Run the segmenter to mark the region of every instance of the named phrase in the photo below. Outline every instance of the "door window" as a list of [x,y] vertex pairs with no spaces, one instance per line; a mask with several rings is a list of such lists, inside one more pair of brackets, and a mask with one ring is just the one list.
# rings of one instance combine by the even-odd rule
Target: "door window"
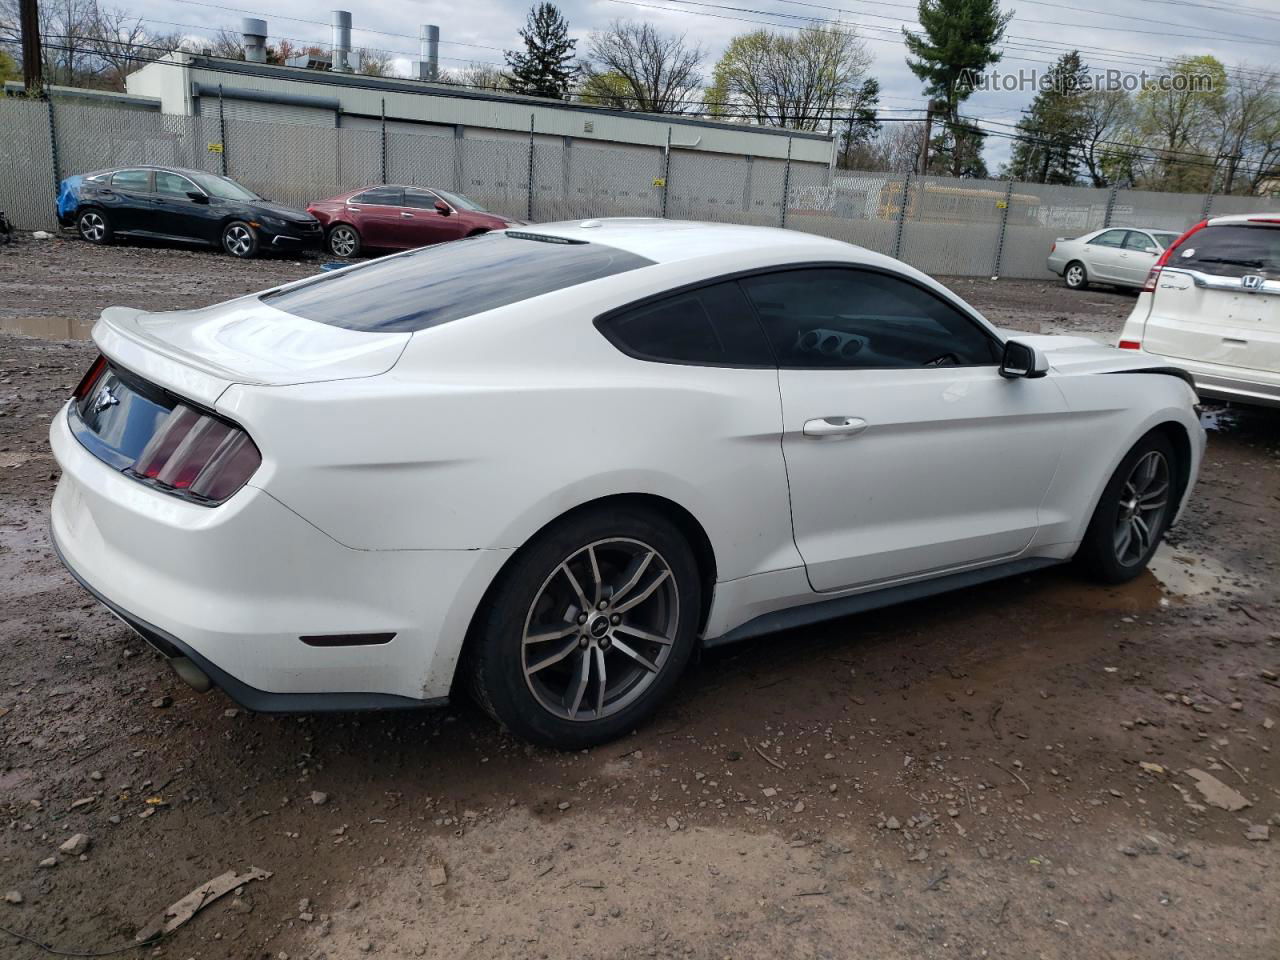
[[161,194],[184,197],[190,192],[199,192],[197,187],[188,179],[177,174],[165,171],[156,171],[155,176],[155,191]]
[[1145,233],[1130,230],[1124,243],[1124,249],[1153,254],[1157,252],[1158,248],[1155,242],[1150,236]]
[[972,319],[936,295],[898,276],[873,271],[843,268],[814,268],[759,275],[740,282],[758,313],[781,367],[864,369],[986,365],[998,363],[1002,348],[997,340]]
[[434,210],[436,203],[441,199],[429,191],[405,188],[403,196],[403,206],[418,209]]
[[149,192],[151,172],[147,170],[121,170],[112,175],[112,186],[122,191],[137,192]]
[[378,187],[364,192],[350,199],[349,202],[357,204],[366,204],[400,206],[402,201],[402,189],[394,187]]
[[1127,231],[1123,230],[1109,230],[1087,242],[1088,244],[1109,247],[1120,247],[1123,243]]
[[596,324],[602,333],[623,352],[639,359],[682,364],[728,366],[772,367],[774,362],[768,343],[742,291],[735,282],[729,281],[685,292],[607,315]]

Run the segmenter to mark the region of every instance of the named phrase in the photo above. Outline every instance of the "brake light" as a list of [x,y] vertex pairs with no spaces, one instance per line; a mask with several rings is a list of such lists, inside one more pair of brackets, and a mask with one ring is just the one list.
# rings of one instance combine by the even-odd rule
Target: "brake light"
[[1168,246],[1150,270],[1142,287],[1142,292],[1154,292],[1161,270],[1168,262],[1173,252],[1191,236],[1208,225],[1208,220],[1202,220],[1187,230]]
[[74,389],[71,399],[80,400],[89,394],[107,368],[105,357],[99,354]]
[[1051,247],[1050,252],[1052,253],[1057,250],[1056,249],[1056,242],[1052,242],[1054,243],[1051,243]]
[[1280,224],[1280,218],[1272,217],[1250,217],[1247,222],[1260,223],[1271,223]]
[[169,412],[130,470],[136,477],[152,482],[169,491],[188,494],[203,501],[221,502],[241,488],[262,462],[260,452],[246,432],[234,425],[180,403]]
[[1118,349],[1138,350],[1142,347],[1139,341],[1121,339],[1118,343]]

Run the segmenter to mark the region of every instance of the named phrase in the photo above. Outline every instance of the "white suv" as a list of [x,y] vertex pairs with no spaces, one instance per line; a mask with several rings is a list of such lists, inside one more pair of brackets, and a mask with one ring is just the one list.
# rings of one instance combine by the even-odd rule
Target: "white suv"
[[1218,216],[1193,226],[1166,250],[1151,270],[1117,344],[1122,349],[1139,350],[1159,357],[1191,373],[1201,397],[1280,407],[1280,214]]

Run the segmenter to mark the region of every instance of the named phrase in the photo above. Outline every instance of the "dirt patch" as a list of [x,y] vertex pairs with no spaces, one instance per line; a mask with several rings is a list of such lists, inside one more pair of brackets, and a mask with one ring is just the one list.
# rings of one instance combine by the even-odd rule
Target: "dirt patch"
[[[0,925],[63,949],[100,950],[128,943],[140,924],[199,884],[230,869],[265,868],[274,874],[212,904],[158,947],[124,955],[184,958],[516,957],[1223,957],[1274,960],[1280,950],[1279,680],[1280,418],[1235,410],[1216,419],[1197,497],[1154,573],[1120,589],[1090,587],[1063,568],[759,640],[702,657],[652,724],[608,748],[564,755],[529,747],[506,736],[463,699],[447,710],[406,714],[267,718],[236,709],[221,693],[198,696],[63,573],[47,542],[47,510],[57,471],[47,452],[47,424],[91,358],[91,346],[0,335],[0,688]],[[5,297],[5,307],[31,316],[81,304],[87,318],[111,301],[160,309],[220,299],[307,264],[240,264],[219,255],[50,243],[99,264],[49,293]],[[1187,769],[1211,774],[1251,804],[1235,813],[1207,804]],[[99,288],[105,262],[137,258],[150,286]],[[993,318],[1010,286],[961,290]],[[194,298],[171,265],[190,259],[209,281]],[[0,954],[22,960],[45,956],[32,944],[0,934]],[[91,842],[78,857],[58,847],[79,832]],[[8,284],[15,260],[2,253],[0,283]]]

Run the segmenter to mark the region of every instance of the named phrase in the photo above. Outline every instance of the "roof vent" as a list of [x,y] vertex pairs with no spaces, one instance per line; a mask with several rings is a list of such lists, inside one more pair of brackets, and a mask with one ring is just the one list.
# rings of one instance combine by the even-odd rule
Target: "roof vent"
[[351,40],[352,16],[349,11],[339,10],[333,10],[331,18],[332,32],[331,55],[331,68],[333,72],[349,73],[353,72],[351,56]]
[[260,63],[266,63],[266,56],[267,22],[261,19],[247,17],[242,19],[241,31],[243,48],[246,61]]
[[414,75],[417,79],[432,81],[439,79],[438,51],[439,39],[439,29],[437,25],[425,24],[420,27],[420,58],[413,63]]

